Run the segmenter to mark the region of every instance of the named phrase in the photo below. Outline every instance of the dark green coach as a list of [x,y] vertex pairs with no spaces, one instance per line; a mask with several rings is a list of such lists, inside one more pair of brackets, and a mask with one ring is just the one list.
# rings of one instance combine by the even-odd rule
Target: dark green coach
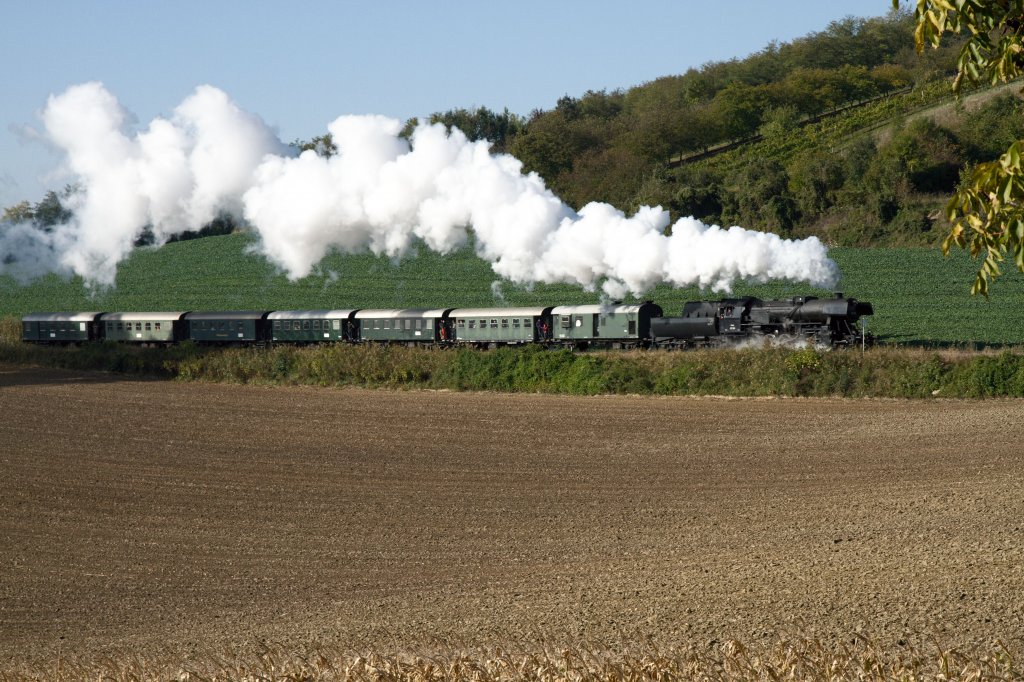
[[354,312],[353,319],[358,327],[359,341],[415,343],[438,343],[450,341],[451,330],[447,323],[447,315],[451,309],[362,309]]
[[29,313],[22,318],[23,341],[37,343],[67,344],[93,341],[102,338],[100,327],[96,319],[103,313],[97,312],[59,312],[55,313]]
[[123,312],[102,314],[99,318],[99,322],[103,329],[104,338],[109,341],[129,343],[141,343],[167,344],[180,342],[187,337],[185,321],[181,318],[187,313],[183,312]]
[[213,312],[189,312],[182,317],[187,324],[188,334],[187,338],[197,343],[249,343],[270,341],[270,332],[267,320],[268,311],[217,311]]
[[287,343],[315,343],[345,341],[350,340],[354,327],[351,317],[356,311],[352,310],[307,310],[273,311],[266,317],[271,329],[271,337],[273,341]]

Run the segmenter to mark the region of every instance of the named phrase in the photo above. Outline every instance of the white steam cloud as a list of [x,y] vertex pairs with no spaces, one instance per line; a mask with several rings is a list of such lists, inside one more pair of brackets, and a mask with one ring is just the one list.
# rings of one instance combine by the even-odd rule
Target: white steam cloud
[[819,239],[790,240],[738,227],[723,229],[687,217],[675,222],[668,237],[669,212],[646,206],[630,217],[608,204],[590,203],[576,213],[551,192],[536,173],[522,174],[522,163],[509,155],[492,155],[486,142],[469,142],[461,132],[438,125],[419,125],[409,142],[399,137],[400,121],[378,116],[342,116],[327,126],[340,153],[327,159],[308,151],[296,157],[259,118],[239,109],[221,90],[202,85],[167,118],[156,118],[141,133],[126,133],[127,112],[100,83],[87,83],[50,98],[42,114],[47,139],[66,153],[66,170],[82,190],[72,198],[73,219],[46,232],[25,224],[0,229],[0,271],[28,277],[47,271],[76,273],[92,283],[113,284],[117,266],[147,226],[159,244],[174,234],[201,227],[223,211],[244,219],[259,237],[259,249],[292,279],[304,277],[330,251],[376,253],[399,259],[420,243],[443,254],[465,245],[472,230],[477,251],[501,277],[516,283],[573,283],[620,299],[627,291],[639,295],[659,283],[727,290],[736,279],[759,281],[786,279],[829,288],[838,281],[838,269]]

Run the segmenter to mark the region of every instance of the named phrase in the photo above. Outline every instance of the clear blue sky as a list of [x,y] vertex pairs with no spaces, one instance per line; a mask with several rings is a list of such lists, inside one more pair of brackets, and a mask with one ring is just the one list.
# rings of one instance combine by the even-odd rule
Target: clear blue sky
[[377,113],[403,119],[458,107],[481,106],[523,114],[553,107],[558,97],[593,90],[625,88],[709,62],[745,56],[774,40],[785,41],[825,28],[829,22],[847,16],[877,16],[887,13],[891,0],[620,0],[416,1],[333,1],[265,2],[258,0],[95,1],[0,0],[0,208],[24,199],[37,201],[47,189],[59,189],[61,183],[45,179],[60,159],[39,142],[25,141],[24,126],[41,127],[37,114],[49,96],[81,81],[100,80],[144,126],[155,116],[168,113],[198,85],[208,83],[225,90],[240,107],[260,115],[286,141],[321,134],[336,116],[352,113]]

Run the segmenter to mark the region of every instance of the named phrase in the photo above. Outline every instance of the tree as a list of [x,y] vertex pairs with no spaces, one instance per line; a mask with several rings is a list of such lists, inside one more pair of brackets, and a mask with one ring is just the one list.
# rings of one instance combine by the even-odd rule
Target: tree
[[305,141],[297,139],[291,143],[291,146],[298,148],[301,152],[313,150],[319,156],[326,158],[330,158],[338,153],[337,147],[330,132],[321,135],[315,136],[309,141]]
[[510,112],[507,108],[500,114],[492,111],[485,107],[480,107],[473,111],[462,108],[449,110],[443,113],[435,113],[430,116],[430,123],[442,123],[449,131],[453,128],[459,128],[470,141],[485,140],[491,142],[495,151],[504,152],[516,136],[522,133],[525,122],[518,116]]
[[68,222],[73,216],[73,212],[66,207],[62,201],[70,198],[82,189],[76,185],[66,185],[64,189],[59,193],[53,190],[48,191],[42,200],[32,208],[33,220],[36,225],[45,231],[51,231],[54,226]]
[[34,213],[30,203],[27,200],[20,203],[4,208],[0,221],[5,222],[18,223],[31,221],[34,217]]
[[[1000,274],[999,264],[1010,252],[1018,269],[1024,272],[1024,139],[1012,143],[1000,159],[977,164],[966,177],[947,205],[947,216],[953,227],[941,246],[946,255],[954,245],[969,250],[972,256],[984,256],[971,293],[988,296],[989,281]],[[916,20],[915,45],[920,54],[928,44],[937,49],[946,34],[967,36],[960,50],[952,89],[959,96],[965,84],[995,83],[1012,80],[1024,73],[1024,0],[918,0],[914,15]],[[893,0],[893,6],[898,8],[899,0]]]

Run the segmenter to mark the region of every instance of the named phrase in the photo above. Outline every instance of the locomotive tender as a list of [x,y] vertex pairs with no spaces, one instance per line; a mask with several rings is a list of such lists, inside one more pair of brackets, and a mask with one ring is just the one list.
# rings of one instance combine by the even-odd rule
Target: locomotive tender
[[494,347],[500,345],[533,344],[587,348],[676,348],[727,346],[748,341],[781,338],[835,347],[857,345],[867,341],[856,323],[861,317],[874,314],[871,304],[837,294],[832,298],[805,296],[766,301],[751,297],[685,303],[680,317],[665,316],[662,308],[654,303],[503,308],[370,309],[265,311],[32,313],[23,317],[23,342],[61,344],[109,341],[142,344],[172,344],[188,340],[200,344],[345,343],[380,342],[414,345]]

